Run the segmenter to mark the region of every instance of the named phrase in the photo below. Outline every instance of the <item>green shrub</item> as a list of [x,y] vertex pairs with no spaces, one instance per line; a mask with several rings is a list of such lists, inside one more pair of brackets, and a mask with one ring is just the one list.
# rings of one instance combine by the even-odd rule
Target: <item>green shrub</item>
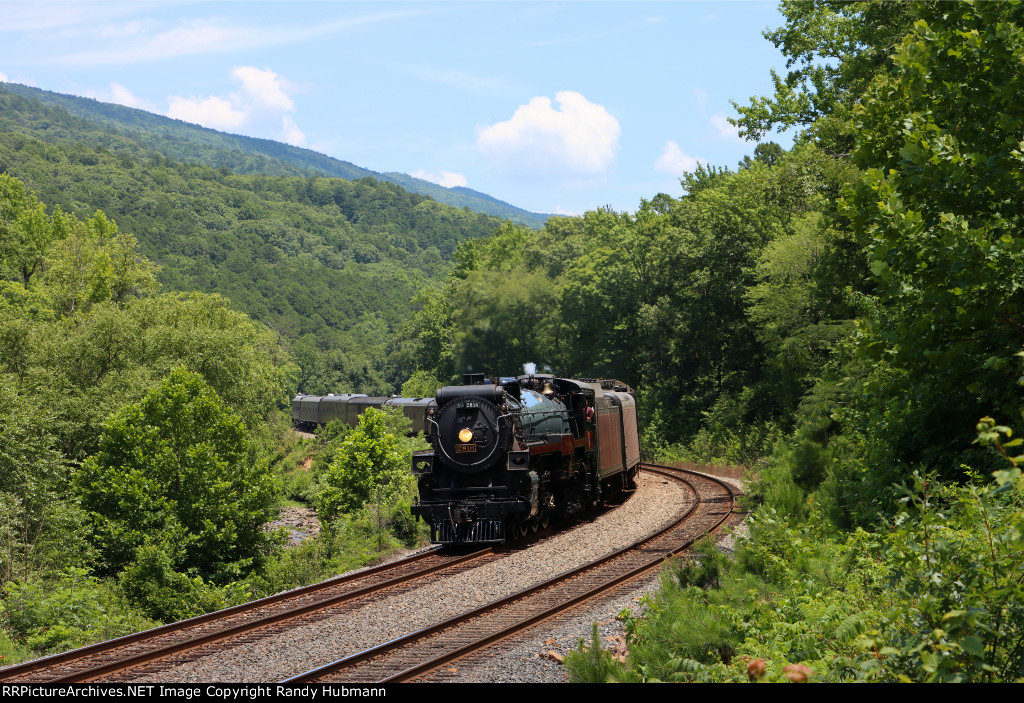
[[137,558],[136,550],[156,537],[175,562],[172,568],[224,584],[239,578],[261,559],[271,538],[262,531],[276,497],[276,483],[264,463],[251,453],[243,424],[200,375],[178,367],[140,402],[121,409],[106,422],[99,452],[85,461],[76,480],[84,508],[92,514],[95,538],[105,573],[118,573]]
[[[375,505],[369,504],[356,515],[343,515],[323,526],[318,538],[305,541],[297,546],[279,551],[270,557],[261,571],[250,575],[244,582],[251,597],[259,597],[295,587],[314,583],[379,561],[404,545],[412,546],[421,542],[427,528],[423,523],[413,522],[407,506],[396,505],[382,515],[390,522],[380,529]],[[407,534],[399,525],[410,521],[415,532]]]
[[581,637],[576,652],[569,653],[565,659],[565,665],[570,677],[570,681],[574,683],[604,683],[616,681],[624,674],[624,667],[614,660],[611,654],[602,648],[598,627],[598,623],[593,622],[591,641],[588,645]]
[[397,496],[412,479],[408,461],[398,437],[389,425],[387,413],[370,407],[360,415],[358,424],[352,432],[348,433],[339,446],[334,459],[323,476],[324,490],[317,499],[317,511],[321,521],[326,523],[343,513],[355,513],[366,503],[384,497],[389,500]]
[[150,617],[167,622],[178,621],[247,601],[244,585],[234,583],[219,587],[206,583],[200,576],[192,576],[173,570],[174,561],[161,546],[146,544],[136,550],[135,559],[120,574],[118,578],[120,588],[127,598],[144,610]]
[[285,500],[289,500],[308,505],[313,503],[322,488],[308,468],[297,467],[292,470],[281,475],[282,496]]
[[630,647],[629,669],[619,680],[745,681],[750,661],[765,660],[765,681],[787,681],[787,665],[800,664],[808,668],[813,681],[1007,681],[1024,677],[1024,587],[1019,576],[1024,553],[1024,478],[1016,466],[996,472],[994,480],[956,487],[919,474],[898,489],[900,510],[881,531],[840,532],[814,506],[807,522],[783,519],[766,507],[750,518],[751,536],[740,544],[735,563],[702,559],[667,568],[661,593],[647,599],[645,614],[629,621]]
[[686,588],[691,586],[701,589],[720,588],[722,574],[728,568],[729,562],[727,557],[717,549],[713,538],[707,537],[699,542],[691,557],[672,561],[665,567],[665,571],[674,578],[680,588]]
[[6,658],[22,658],[27,650],[39,654],[51,653],[82,646],[94,641],[114,638],[153,625],[144,616],[126,603],[115,590],[81,568],[67,568],[55,579],[34,578],[8,582],[3,589],[2,617],[4,637],[0,637],[0,654]]

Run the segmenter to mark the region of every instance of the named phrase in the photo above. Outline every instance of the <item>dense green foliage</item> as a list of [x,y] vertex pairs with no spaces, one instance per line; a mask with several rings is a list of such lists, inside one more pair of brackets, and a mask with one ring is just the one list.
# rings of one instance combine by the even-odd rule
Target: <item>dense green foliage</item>
[[[567,662],[576,680],[673,681],[787,681],[786,667],[802,662],[813,681],[1009,681],[1024,676],[1024,591],[1019,578],[1019,564],[1024,555],[1024,498],[1018,469],[1001,472],[997,481],[977,489],[947,486],[915,476],[905,487],[903,506],[884,531],[836,534],[820,518],[794,527],[766,513],[753,518],[753,533],[734,563],[706,548],[700,551],[700,566],[685,561],[666,571],[662,592],[650,600],[646,618],[629,618],[631,665],[618,666],[606,655],[600,667],[594,665],[592,651],[573,655]],[[760,677],[749,674],[758,659],[766,664]]]
[[[117,588],[90,575],[83,568],[69,567],[62,570],[55,579],[44,579],[35,574],[27,578],[5,582],[3,589],[3,620],[5,627],[0,633],[0,662],[6,665],[23,648],[36,653],[53,653],[99,641],[111,639],[152,627],[156,624],[134,611]],[[15,641],[22,643],[20,648]]]
[[124,407],[106,422],[97,453],[85,461],[76,478],[82,507],[93,516],[93,533],[105,573],[120,572],[143,546],[155,545],[170,556],[174,568],[220,583],[239,578],[260,557],[269,537],[261,531],[274,501],[274,490],[267,466],[250,452],[243,424],[199,375],[178,367],[139,403]]
[[598,209],[579,218],[554,218],[538,232],[506,224],[491,239],[466,241],[456,253],[458,265],[441,288],[420,295],[420,306],[399,349],[428,376],[446,380],[469,368],[495,374],[518,373],[526,361],[568,376],[619,378],[642,390],[640,399],[647,449],[692,438],[704,427],[720,434],[748,423],[764,427],[788,422],[802,395],[814,384],[816,371],[853,314],[842,287],[850,281],[851,241],[835,227],[835,197],[852,178],[854,170],[809,145],[771,159],[754,159],[738,171],[696,172],[686,184],[689,193],[678,199],[661,194],[632,214]]
[[[50,651],[128,632],[146,622],[143,613],[162,619],[194,615],[239,599],[245,589],[224,585],[260,566],[269,545],[262,527],[275,496],[260,453],[266,442],[266,420],[284,397],[288,376],[295,375],[274,335],[234,310],[219,295],[160,294],[153,264],[139,254],[136,240],[98,211],[84,221],[55,207],[51,215],[15,178],[0,174],[0,412],[0,469],[3,475],[0,503],[5,634],[0,640],[6,652]],[[120,573],[118,582],[97,580]]]
[[341,514],[355,512],[369,501],[393,503],[399,495],[406,498],[415,492],[414,481],[407,464],[407,453],[403,451],[397,433],[388,430],[386,412],[371,408],[360,415],[358,424],[342,441],[334,458],[322,478],[325,488],[318,498],[318,514],[322,520],[331,520]]
[[1024,59],[1024,13],[1019,6],[981,5],[918,11],[920,18],[896,55],[893,73],[879,76],[864,96],[856,123],[860,137],[855,159],[866,171],[848,205],[867,250],[878,293],[872,311],[865,317],[860,347],[875,365],[871,403],[901,408],[884,419],[870,418],[867,434],[883,438],[892,461],[902,468],[919,462],[948,476],[956,472],[956,459],[971,443],[973,425],[963,420],[991,414],[1017,424],[1022,404],[1011,356],[1024,337],[1024,240],[1019,199],[1024,180],[1024,104],[1024,81],[1018,69]]
[[763,33],[787,59],[787,74],[784,78],[771,71],[775,92],[771,97],[752,97],[748,105],[733,104],[741,116],[733,122],[740,127],[740,135],[758,141],[773,128],[802,128],[798,141],[814,141],[829,154],[847,157],[855,140],[854,106],[876,75],[891,70],[893,54],[913,21],[912,3],[844,0],[782,0],[779,9],[788,22],[781,27]]
[[[233,309],[225,298],[209,293],[161,293],[154,264],[140,253],[137,241],[99,211],[84,220],[55,207],[51,214],[19,181],[0,173],[0,545],[0,576],[4,582],[0,613],[0,656],[8,661],[125,634],[153,622],[189,617],[359,567],[402,543],[415,544],[420,534],[408,515],[409,492],[381,497],[369,506],[351,500],[323,538],[293,550],[281,550],[277,533],[265,532],[265,524],[285,497],[279,485],[285,459],[316,448],[296,442],[282,409],[300,374],[274,333]],[[399,449],[395,465],[409,466],[407,429],[391,423],[360,445],[372,454],[376,443]],[[328,483],[309,479],[312,472],[286,472],[288,492],[311,504]],[[344,460],[334,445],[331,462]]]
[[[237,309],[268,325],[289,342],[300,370],[298,385],[303,392],[326,393],[342,389],[381,393],[398,389],[411,370],[396,368],[386,359],[389,340],[409,312],[409,303],[418,289],[441,277],[450,266],[453,250],[461,240],[486,236],[500,223],[496,218],[441,204],[388,183],[366,178],[355,181],[313,176],[236,175],[226,167],[171,160],[135,131],[119,131],[11,92],[0,92],[0,170],[18,178],[43,201],[85,219],[98,208],[137,238],[140,252],[159,265],[158,279],[167,289],[224,294]],[[47,233],[28,224],[29,215],[41,220],[37,202],[21,218],[27,222],[13,233],[20,257],[10,265],[30,277]]]
[[136,109],[75,96],[54,93],[18,84],[0,84],[0,92],[23,100],[0,101],[0,131],[23,131],[47,143],[79,142],[86,147],[111,147],[117,135],[174,161],[201,164],[215,168],[226,167],[239,174],[261,174],[269,176],[315,176],[356,180],[369,178],[395,183],[410,192],[429,197],[440,203],[537,227],[541,225],[548,216],[527,211],[465,187],[446,188],[402,173],[379,173],[306,149],[268,140],[224,133]]

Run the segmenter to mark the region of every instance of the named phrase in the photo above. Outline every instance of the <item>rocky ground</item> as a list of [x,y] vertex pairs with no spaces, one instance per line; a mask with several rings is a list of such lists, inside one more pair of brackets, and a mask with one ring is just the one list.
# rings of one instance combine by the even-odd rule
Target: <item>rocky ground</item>
[[312,508],[296,507],[289,507],[280,511],[276,519],[268,523],[264,528],[268,531],[273,531],[284,528],[287,536],[286,546],[296,546],[305,540],[317,537],[320,531],[320,524],[315,512]]

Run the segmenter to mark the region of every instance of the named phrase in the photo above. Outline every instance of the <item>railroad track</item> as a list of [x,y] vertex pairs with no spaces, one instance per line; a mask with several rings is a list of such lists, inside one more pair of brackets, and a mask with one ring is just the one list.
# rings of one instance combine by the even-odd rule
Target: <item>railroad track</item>
[[[515,545],[510,549],[486,549],[458,556],[432,550],[395,562],[167,626],[0,670],[0,682],[68,682],[143,680],[186,661],[195,660],[235,644],[273,638],[290,629],[356,609],[387,595],[416,589],[419,581],[437,573],[441,578],[495,561],[522,547]],[[659,533],[605,558],[523,592],[482,607],[460,616],[297,677],[293,681],[333,680],[356,681],[402,681],[419,676],[450,661],[520,631],[568,607],[660,565],[667,556],[681,550],[728,519],[734,508],[734,497],[727,485],[707,477],[682,470],[644,465],[644,469],[676,478],[686,474],[697,498],[688,514]]]
[[32,682],[65,683],[93,681],[103,678],[116,681],[117,674],[136,676],[166,667],[167,657],[175,657],[175,664],[201,650],[222,645],[225,641],[241,637],[270,636],[283,629],[337,614],[343,609],[377,596],[385,589],[414,588],[415,581],[444,570],[454,571],[473,568],[501,556],[494,548],[489,548],[465,554],[444,554],[435,548],[389,563],[194,618],[63,653],[0,669],[0,682]]
[[620,584],[639,577],[660,566],[664,560],[685,550],[697,540],[726,523],[734,513],[736,496],[732,488],[717,479],[681,469],[644,465],[643,469],[678,479],[685,475],[685,481],[692,486],[698,498],[688,512],[653,535],[568,573],[440,623],[288,679],[284,683],[333,682],[356,683],[394,683],[411,681],[518,634],[573,607],[602,596]]

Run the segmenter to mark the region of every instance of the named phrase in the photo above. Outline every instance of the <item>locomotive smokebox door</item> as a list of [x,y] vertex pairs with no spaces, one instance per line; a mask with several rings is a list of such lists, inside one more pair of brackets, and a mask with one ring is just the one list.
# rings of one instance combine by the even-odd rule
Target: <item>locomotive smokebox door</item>
[[486,397],[464,397],[454,399],[444,404],[437,418],[437,445],[439,450],[451,464],[452,468],[461,473],[475,473],[486,470],[504,456],[503,452],[508,446],[511,434],[507,422],[502,418],[500,409]]

